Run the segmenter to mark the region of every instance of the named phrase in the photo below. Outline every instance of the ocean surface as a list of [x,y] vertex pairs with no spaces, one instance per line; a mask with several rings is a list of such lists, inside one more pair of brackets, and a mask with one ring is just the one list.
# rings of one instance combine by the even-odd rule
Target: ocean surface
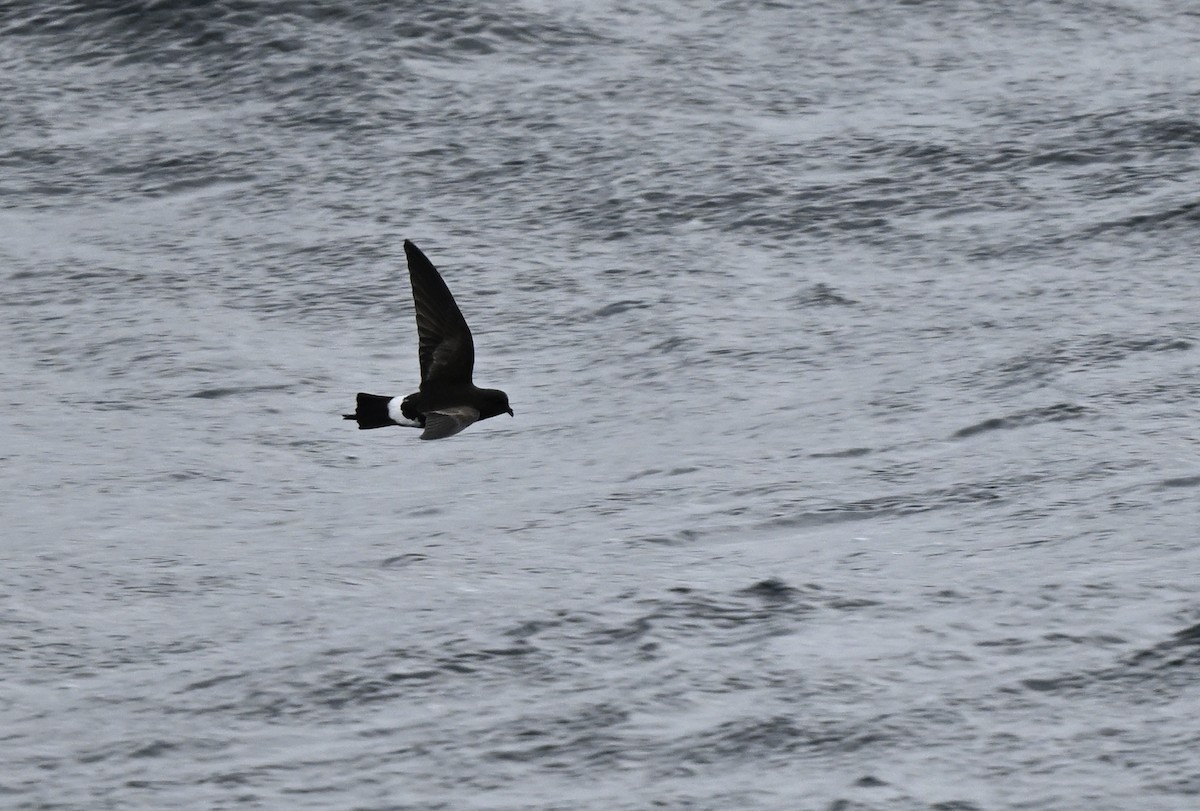
[[[1186,811],[1200,804],[1200,9],[1190,0],[995,3],[938,1],[357,2],[83,0],[0,4],[0,809],[179,809],[893,811]],[[361,432],[344,420],[358,390],[405,396],[418,384],[416,333],[402,244],[412,238],[441,270],[476,334],[476,383],[507,390],[515,411],[434,443],[405,428]]]

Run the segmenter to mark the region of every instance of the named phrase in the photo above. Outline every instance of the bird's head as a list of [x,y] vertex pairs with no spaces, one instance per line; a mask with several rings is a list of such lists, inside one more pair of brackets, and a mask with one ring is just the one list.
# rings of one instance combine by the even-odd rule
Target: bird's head
[[508,397],[506,393],[500,390],[490,389],[481,390],[485,397],[485,406],[481,413],[481,418],[486,418],[504,413],[514,416],[514,413],[509,403]]

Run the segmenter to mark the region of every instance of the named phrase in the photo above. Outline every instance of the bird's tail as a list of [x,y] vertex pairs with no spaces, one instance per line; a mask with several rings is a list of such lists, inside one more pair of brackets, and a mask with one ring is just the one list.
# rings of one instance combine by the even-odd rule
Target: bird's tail
[[383,396],[359,392],[357,396],[355,413],[343,415],[344,419],[358,421],[358,428],[364,430],[384,427],[397,424],[389,415],[388,404],[395,398],[388,396]]

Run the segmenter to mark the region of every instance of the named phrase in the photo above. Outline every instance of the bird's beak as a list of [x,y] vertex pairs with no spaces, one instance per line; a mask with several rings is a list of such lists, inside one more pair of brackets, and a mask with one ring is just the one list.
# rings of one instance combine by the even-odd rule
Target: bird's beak
[[515,416],[513,411],[510,407],[508,410],[507,408],[507,412],[510,416]]

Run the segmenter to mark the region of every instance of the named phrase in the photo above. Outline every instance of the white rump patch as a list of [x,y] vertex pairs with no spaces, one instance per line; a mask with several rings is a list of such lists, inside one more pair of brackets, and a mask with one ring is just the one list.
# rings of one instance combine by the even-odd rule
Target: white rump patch
[[411,420],[404,416],[401,410],[402,398],[396,397],[389,402],[387,407],[389,417],[400,426],[421,428],[419,421]]

